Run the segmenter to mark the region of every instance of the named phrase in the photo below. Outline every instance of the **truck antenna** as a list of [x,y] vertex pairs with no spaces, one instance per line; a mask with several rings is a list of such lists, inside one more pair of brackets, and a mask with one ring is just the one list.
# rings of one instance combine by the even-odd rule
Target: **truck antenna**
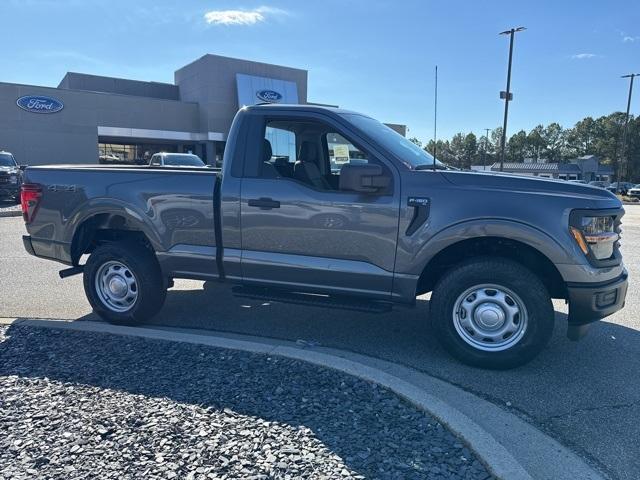
[[433,159],[433,170],[436,171],[436,165],[437,143],[437,107],[438,85],[438,67],[436,64],[435,69],[435,84],[434,107],[434,136]]

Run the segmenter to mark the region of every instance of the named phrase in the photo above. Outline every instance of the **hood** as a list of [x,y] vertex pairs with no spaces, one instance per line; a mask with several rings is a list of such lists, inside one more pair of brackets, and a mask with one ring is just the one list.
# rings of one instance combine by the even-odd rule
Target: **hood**
[[480,189],[503,190],[507,192],[529,193],[539,195],[561,196],[596,201],[608,200],[615,204],[611,207],[622,205],[614,194],[603,188],[582,184],[568,182],[564,180],[543,179],[539,178],[499,173],[459,172],[446,172],[441,173],[447,181],[457,186]]

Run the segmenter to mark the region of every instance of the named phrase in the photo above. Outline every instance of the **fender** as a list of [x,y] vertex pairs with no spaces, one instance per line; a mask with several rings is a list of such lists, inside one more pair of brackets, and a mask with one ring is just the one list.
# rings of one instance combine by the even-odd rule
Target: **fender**
[[80,225],[90,218],[100,214],[108,214],[111,216],[120,216],[125,219],[130,230],[136,231],[140,231],[146,235],[153,248],[157,252],[161,252],[166,250],[163,244],[160,236],[163,228],[161,222],[154,223],[152,218],[142,212],[134,206],[118,199],[111,198],[99,197],[90,200],[78,206],[65,224],[63,242],[67,245],[69,257],[71,257],[70,249],[78,231]]
[[[539,229],[518,221],[496,218],[479,218],[471,220],[463,221],[449,226],[429,237],[428,232],[428,224],[413,236],[411,242],[406,241],[398,243],[398,252],[396,260],[396,272],[394,278],[394,289],[393,296],[398,300],[404,302],[410,302],[414,301],[419,278],[432,259],[446,248],[462,241],[482,237],[498,237],[516,241],[528,245],[546,257],[555,265],[564,264],[575,264],[575,256],[563,246],[561,242]],[[566,241],[567,246],[573,244]]]
[[461,222],[450,226],[440,231],[434,235],[419,249],[414,258],[414,265],[410,273],[420,275],[431,259],[447,247],[461,241],[481,237],[499,237],[520,242],[537,250],[555,264],[575,264],[575,258],[562,243],[545,232],[528,224],[517,221],[495,218],[485,218]]

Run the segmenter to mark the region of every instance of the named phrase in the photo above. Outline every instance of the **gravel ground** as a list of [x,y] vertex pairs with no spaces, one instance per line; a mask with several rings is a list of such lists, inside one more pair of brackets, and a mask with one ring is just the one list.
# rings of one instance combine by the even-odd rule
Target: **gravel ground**
[[436,421],[380,387],[336,372],[293,360],[199,346],[108,335],[14,326],[0,328],[0,480],[35,478],[161,478],[165,479],[296,478],[382,478],[485,479],[491,477],[470,451]]

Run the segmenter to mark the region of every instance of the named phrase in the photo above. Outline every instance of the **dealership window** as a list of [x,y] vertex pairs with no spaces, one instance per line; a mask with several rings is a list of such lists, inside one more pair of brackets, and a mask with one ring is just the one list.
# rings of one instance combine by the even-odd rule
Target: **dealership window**
[[98,143],[99,159],[99,163],[107,164],[111,163],[120,164],[136,164],[141,165],[148,164],[150,159],[153,154],[161,152],[178,153],[178,146],[171,144],[131,144],[109,143]]

